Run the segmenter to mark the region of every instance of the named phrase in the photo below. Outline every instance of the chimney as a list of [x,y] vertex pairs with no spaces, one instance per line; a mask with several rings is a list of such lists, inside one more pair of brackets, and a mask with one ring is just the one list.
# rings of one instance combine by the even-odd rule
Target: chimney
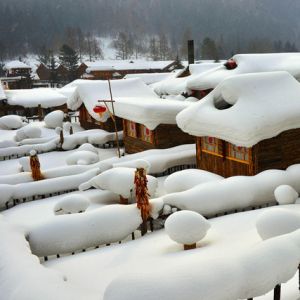
[[188,64],[194,64],[194,40],[188,40]]

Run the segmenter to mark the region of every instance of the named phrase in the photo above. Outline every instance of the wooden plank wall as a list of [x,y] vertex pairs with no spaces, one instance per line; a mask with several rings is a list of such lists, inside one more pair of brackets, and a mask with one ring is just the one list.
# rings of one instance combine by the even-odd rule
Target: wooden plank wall
[[124,131],[124,137],[125,153],[135,153],[147,150],[154,149],[164,149],[180,145],[187,144],[195,143],[195,137],[194,137],[183,132],[175,125],[167,124],[160,124],[154,131],[154,144],[143,141],[139,138],[134,138],[126,135]]

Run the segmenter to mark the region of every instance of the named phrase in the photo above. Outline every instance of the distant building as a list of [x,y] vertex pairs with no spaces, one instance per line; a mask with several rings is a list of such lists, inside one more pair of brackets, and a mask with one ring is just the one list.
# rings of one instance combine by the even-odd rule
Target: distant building
[[1,80],[3,84],[5,89],[26,89],[31,88],[31,83],[32,85],[31,78],[31,67],[24,63],[20,61],[9,61],[11,62],[6,63],[3,68],[5,72],[5,77],[2,77]]
[[100,60],[102,61],[90,62],[84,62],[79,66],[78,71],[78,76],[89,79],[98,79],[102,80],[109,79],[119,79],[123,77],[128,74],[151,73],[157,73],[170,72],[176,69],[184,67],[177,61],[155,61],[133,60]]

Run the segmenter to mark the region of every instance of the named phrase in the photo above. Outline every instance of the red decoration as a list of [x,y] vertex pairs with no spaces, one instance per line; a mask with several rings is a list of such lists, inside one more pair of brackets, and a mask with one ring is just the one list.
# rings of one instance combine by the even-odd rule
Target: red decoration
[[224,65],[228,70],[232,70],[236,68],[237,67],[237,63],[232,59],[229,59]]
[[105,112],[106,111],[106,107],[102,106],[95,106],[93,109],[94,112],[96,113],[100,113],[101,114]]
[[208,137],[208,141],[210,144],[213,143],[213,138],[212,137]]
[[150,131],[147,127],[146,129],[146,135],[149,135],[150,133]]

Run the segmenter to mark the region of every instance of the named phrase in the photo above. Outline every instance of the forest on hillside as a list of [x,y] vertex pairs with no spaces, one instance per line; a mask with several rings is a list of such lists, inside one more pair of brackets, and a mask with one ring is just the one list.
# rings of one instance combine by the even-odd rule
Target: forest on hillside
[[[203,45],[205,40],[209,39],[217,50],[217,54],[211,54],[211,56],[227,57],[234,53],[253,52],[281,52],[296,51],[300,44],[299,30],[300,24],[299,14],[300,10],[300,2],[295,0],[154,0],[21,0],[0,0],[0,60],[30,53],[38,54],[40,50],[44,48],[56,51],[64,44],[68,44],[75,49],[86,53],[96,52],[101,57],[101,45],[96,46],[97,37],[110,37],[117,41],[112,45],[117,47],[119,37],[125,37],[129,46],[129,55],[135,57],[146,54],[151,58],[161,58],[160,49],[162,40],[168,46],[167,59],[178,55],[182,59],[186,59],[186,39],[194,39],[196,46],[196,58],[207,58],[203,52]],[[99,46],[100,52],[92,49]]]

